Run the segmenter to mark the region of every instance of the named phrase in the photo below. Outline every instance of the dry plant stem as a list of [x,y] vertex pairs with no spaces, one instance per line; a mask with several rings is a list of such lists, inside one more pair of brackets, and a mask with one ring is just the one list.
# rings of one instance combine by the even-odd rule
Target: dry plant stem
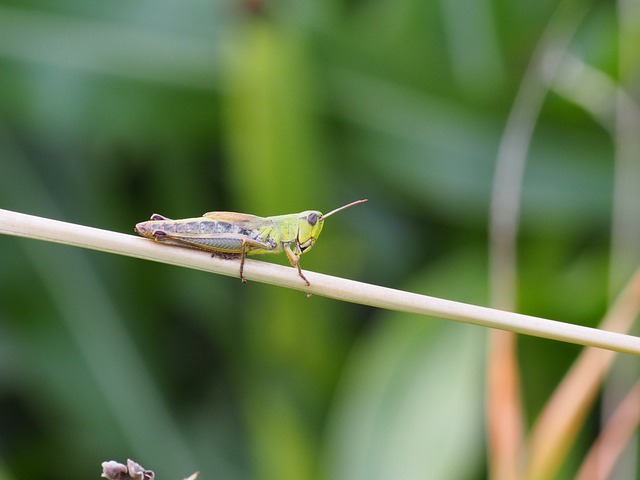
[[640,253],[638,246],[640,239],[640,216],[638,215],[640,171],[640,109],[636,86],[638,81],[635,72],[637,65],[637,53],[640,13],[638,2],[619,0],[617,3],[619,64],[614,103],[610,106],[615,107],[615,128],[612,136],[615,149],[610,272],[610,292],[616,292],[630,274],[634,266],[640,264]]
[[523,428],[519,373],[516,357],[516,336],[513,332],[501,331],[493,331],[489,338],[489,351],[487,371],[487,437],[489,444],[488,450],[491,478],[498,480],[507,480],[518,478],[522,462]]
[[603,480],[610,479],[616,462],[629,443],[640,423],[640,382],[636,382],[614,413],[604,429],[588,453],[576,477],[579,480]]
[[[541,78],[542,65],[553,74],[560,68],[565,51],[583,15],[576,15],[570,3],[562,2],[549,23],[533,54],[515,99],[502,136],[498,152],[492,192],[490,219],[490,281],[491,305],[496,308],[515,310],[517,293],[517,235],[520,217],[521,193],[525,166],[530,144],[538,117],[548,90]],[[516,352],[516,340],[513,334],[505,332],[492,332],[488,363],[487,415],[489,450],[489,463],[492,479],[507,480],[520,477],[523,439],[519,373]]]
[[[447,319],[583,345],[595,346],[616,351],[640,355],[640,338],[536,317],[508,312],[451,301],[306,271],[304,271],[312,286],[308,287],[301,282],[295,269],[256,260],[246,260],[244,272],[248,280],[286,287],[330,298],[387,309]],[[239,261],[213,258],[205,252],[165,246],[144,238],[9,211],[0,209],[0,233],[59,243],[149,260],[211,272],[238,278]]]
[[[603,378],[613,362],[614,352],[598,349],[586,349],[580,355],[555,391],[536,421],[532,429],[528,451],[529,455],[525,477],[529,480],[545,479],[554,477],[573,442],[600,389]],[[629,330],[640,311],[640,267],[635,273],[607,314],[600,327],[611,331],[624,332]]]

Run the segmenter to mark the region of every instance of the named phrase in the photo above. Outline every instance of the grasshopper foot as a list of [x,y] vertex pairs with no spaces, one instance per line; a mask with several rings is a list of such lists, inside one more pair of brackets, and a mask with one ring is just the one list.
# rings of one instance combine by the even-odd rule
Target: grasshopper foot
[[301,270],[299,266],[300,265],[297,265],[298,271],[300,277],[304,282],[306,286],[310,286],[311,285],[310,283],[304,275]]

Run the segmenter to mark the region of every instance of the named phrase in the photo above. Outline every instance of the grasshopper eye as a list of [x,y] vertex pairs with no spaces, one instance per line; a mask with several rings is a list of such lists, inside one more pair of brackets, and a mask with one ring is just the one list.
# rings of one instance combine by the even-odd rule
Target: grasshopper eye
[[318,214],[314,212],[313,212],[308,215],[306,219],[310,226],[315,226],[318,220]]

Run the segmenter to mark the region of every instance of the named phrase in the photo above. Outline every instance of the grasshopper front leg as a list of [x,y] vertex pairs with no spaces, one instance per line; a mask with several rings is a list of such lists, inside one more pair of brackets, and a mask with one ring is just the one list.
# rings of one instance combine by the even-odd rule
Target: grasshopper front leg
[[293,267],[297,268],[299,275],[302,279],[305,282],[306,286],[310,286],[310,282],[307,279],[302,272],[299,261],[299,255],[295,253],[295,252],[291,250],[291,243],[289,243],[284,245],[284,250],[290,262]]

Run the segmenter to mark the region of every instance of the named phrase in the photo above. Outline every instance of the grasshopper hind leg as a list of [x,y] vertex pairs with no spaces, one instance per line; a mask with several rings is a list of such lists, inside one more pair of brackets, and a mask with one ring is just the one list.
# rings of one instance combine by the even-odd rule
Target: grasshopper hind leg
[[[252,249],[257,249],[272,250],[276,247],[274,241],[264,242],[238,235],[228,235],[217,238],[184,238],[158,229],[150,233],[155,240],[162,243],[194,249],[207,251],[214,257],[231,260],[240,258],[240,267],[239,272],[242,283],[246,283],[246,279],[244,275],[244,265],[247,252]],[[154,213],[154,217],[161,217]]]
[[242,283],[246,283],[246,278],[245,278],[243,273],[246,254],[246,242],[243,241],[242,244],[240,267],[239,271],[240,277]]
[[244,260],[245,256],[244,249],[243,252],[239,254],[238,253],[216,252],[211,252],[211,258],[219,258],[225,260],[234,260],[239,257],[241,258],[240,271],[240,278],[243,283],[247,283],[246,279],[243,274]]
[[240,253],[217,252],[215,251],[211,252],[211,258],[218,258],[226,260],[234,260],[240,257],[240,262],[239,275],[242,283],[248,283],[243,273],[246,254],[246,244],[244,241],[242,244],[242,249]]

